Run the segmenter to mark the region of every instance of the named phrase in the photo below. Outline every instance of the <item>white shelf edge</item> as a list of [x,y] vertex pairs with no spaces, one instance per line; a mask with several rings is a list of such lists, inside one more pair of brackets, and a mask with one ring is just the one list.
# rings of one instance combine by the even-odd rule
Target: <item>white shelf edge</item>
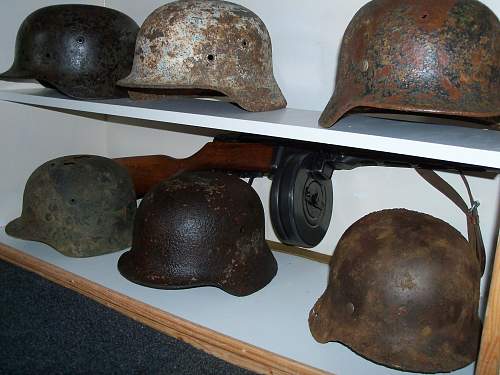
[[172,100],[165,103],[156,103],[146,102],[141,105],[126,99],[102,101],[84,101],[67,98],[48,89],[0,89],[0,100],[18,103],[52,108],[154,121],[283,138],[385,152],[500,169],[500,131],[430,124],[412,123],[355,115],[347,117],[330,129],[321,128],[316,124],[321,112],[295,109],[286,109],[264,113],[252,113],[246,112],[228,103],[196,100]]

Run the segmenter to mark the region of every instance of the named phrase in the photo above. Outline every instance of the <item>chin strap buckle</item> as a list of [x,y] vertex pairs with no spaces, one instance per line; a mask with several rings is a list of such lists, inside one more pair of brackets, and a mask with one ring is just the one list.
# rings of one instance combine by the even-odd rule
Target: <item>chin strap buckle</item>
[[472,205],[469,210],[469,214],[470,212],[471,214],[477,211],[477,208],[480,206],[480,202],[476,200],[474,201],[473,201]]

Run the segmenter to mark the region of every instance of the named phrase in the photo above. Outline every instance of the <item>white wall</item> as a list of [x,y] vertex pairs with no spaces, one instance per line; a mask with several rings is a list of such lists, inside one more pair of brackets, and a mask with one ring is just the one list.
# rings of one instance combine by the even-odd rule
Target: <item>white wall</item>
[[[26,180],[35,168],[46,161],[59,156],[81,153],[106,154],[106,131],[103,121],[45,109],[4,102],[0,102],[0,196],[0,225],[4,225],[19,214],[21,210],[22,194]],[[0,6],[0,45],[2,52],[0,56],[0,72],[9,69],[13,60],[15,40],[18,28],[25,17],[33,11],[43,6],[66,3],[75,3],[70,1],[36,0],[25,0],[21,1],[1,1]],[[0,81],[0,88],[15,87],[31,87],[37,83],[16,83]],[[81,2],[89,4],[103,4],[98,0]]]
[[[89,153],[117,156],[160,153],[178,157],[188,156],[209,140],[212,133],[191,128],[114,118],[110,118],[106,125],[100,120],[8,103],[0,103],[2,118],[0,122],[0,191],[5,199],[0,200],[0,224],[4,224],[19,213],[24,183],[32,170],[44,161],[59,155],[75,153]],[[310,2],[299,0],[233,0],[251,9],[261,17],[268,27],[273,43],[275,75],[291,107],[306,109],[322,110],[333,90],[338,50],[344,30],[353,15],[367,1],[363,0],[341,1],[317,0]],[[315,250],[325,253],[331,253],[344,230],[357,219],[372,211],[392,207],[404,207],[428,213],[447,221],[465,234],[466,228],[464,216],[454,205],[419,178],[413,170],[372,167],[334,173],[334,211],[332,224],[326,238]],[[67,2],[48,0],[24,0],[15,2],[5,1],[0,4],[0,22],[2,29],[0,44],[3,52],[0,56],[0,71],[9,68],[13,58],[15,36],[19,25],[30,12],[45,5]],[[474,194],[481,203],[480,210],[483,233],[490,259],[498,231],[500,179],[470,178]],[[105,5],[125,12],[141,24],[148,14],[167,1],[163,0],[96,0],[79,2]],[[259,179],[253,184],[267,207],[270,182],[266,179]],[[464,189],[457,175],[443,174],[448,181],[463,193]],[[500,11],[500,0],[484,0],[486,4],[498,15]],[[268,238],[275,239],[269,218],[266,227]],[[2,82],[0,87],[8,87],[14,84]]]
[[[213,132],[183,126],[118,118],[99,119],[10,103],[0,102],[0,195],[0,227],[19,214],[25,181],[34,168],[49,159],[66,154],[85,153],[116,156],[162,153],[177,157],[189,156],[214,136]],[[366,1],[362,0],[341,1],[323,0],[306,1],[300,0],[233,0],[255,11],[266,23],[273,41],[274,63],[276,77],[291,107],[306,109],[322,110],[333,90],[338,50],[344,30],[353,15]],[[414,170],[374,167],[334,172],[334,210],[332,224],[326,238],[315,250],[330,254],[341,235],[349,225],[367,213],[386,208],[403,207],[428,213],[445,220],[466,235],[465,217],[454,205],[415,174]],[[30,12],[46,5],[67,2],[51,0],[0,1],[0,48],[0,72],[9,68],[13,58],[15,36],[19,25]],[[500,199],[500,178],[493,179],[474,177],[469,179],[475,196],[481,203],[480,210],[482,229],[490,262],[499,227]],[[95,0],[75,2],[105,5],[126,12],[140,24],[152,10],[166,2],[165,0]],[[254,185],[267,209],[270,181],[263,178],[255,181]],[[444,172],[444,177],[465,196],[465,191],[458,176]],[[500,0],[483,0],[496,14],[500,14]],[[267,238],[276,239],[267,215]],[[0,88],[15,86],[11,83],[0,82]],[[483,277],[483,292],[487,279]]]

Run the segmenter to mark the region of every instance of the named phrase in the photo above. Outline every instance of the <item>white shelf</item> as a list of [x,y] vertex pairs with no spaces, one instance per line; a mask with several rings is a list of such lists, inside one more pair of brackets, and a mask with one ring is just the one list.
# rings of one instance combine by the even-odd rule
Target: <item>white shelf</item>
[[[6,235],[3,226],[0,230],[0,242],[56,266],[108,288],[207,328],[308,365],[338,374],[409,375],[414,374],[394,370],[373,363],[355,354],[339,343],[318,344],[312,337],[309,331],[307,318],[310,309],[326,287],[328,272],[327,265],[278,252],[274,253],[279,265],[278,274],[267,287],[247,297],[235,297],[212,287],[197,288],[182,290],[162,290],[147,288],[131,283],[121,276],[117,270],[116,265],[121,252],[90,258],[78,259],[65,257],[48,246],[37,242],[19,240]],[[471,364],[465,368],[452,373],[456,375],[473,374],[475,367]]]
[[289,108],[265,113],[249,113],[229,103],[204,100],[184,99],[142,102],[137,102],[127,99],[92,101],[83,101],[71,99],[60,94],[52,89],[10,89],[0,90],[0,100],[46,107],[118,116],[247,133],[365,149],[448,161],[493,168],[500,168],[500,131],[457,126],[404,122],[357,115],[348,116],[329,129],[320,128],[317,123],[321,112]]

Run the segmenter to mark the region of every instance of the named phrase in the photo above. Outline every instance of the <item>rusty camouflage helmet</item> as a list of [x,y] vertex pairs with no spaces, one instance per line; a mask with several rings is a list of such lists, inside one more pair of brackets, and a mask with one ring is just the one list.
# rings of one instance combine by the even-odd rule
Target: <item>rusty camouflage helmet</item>
[[258,16],[243,6],[224,1],[214,0],[179,0],[167,4],[157,9],[144,21],[137,39],[134,62],[131,74],[117,84],[130,88],[129,93],[132,98],[139,99],[162,98],[170,95],[201,96],[220,96],[237,104],[247,111],[267,111],[286,107],[286,101],[273,76],[271,39],[265,25]]
[[493,123],[500,114],[500,22],[491,10],[477,0],[372,0],[358,11],[350,23],[344,35],[339,57],[335,91],[319,120],[321,126],[330,127],[349,111],[399,111],[424,114],[454,116],[486,120]]
[[370,360],[398,369],[419,372],[443,372],[458,369],[474,361],[477,355],[480,331],[480,321],[478,315],[479,291],[481,272],[477,257],[466,239],[456,230],[445,222],[429,215],[403,209],[391,209],[372,213],[358,220],[343,234],[331,258],[329,283],[326,290],[316,303],[309,315],[309,324],[312,335],[318,342],[339,341]]
[[35,170],[28,179],[24,190],[22,215],[8,224],[6,228],[7,234],[22,239],[43,242],[65,255],[73,257],[89,257],[117,251],[130,246],[132,237],[133,221],[137,205],[132,181],[125,168],[108,158],[90,155],[75,155],[62,157],[46,162]]
[[215,286],[233,295],[240,296],[248,295],[257,291],[269,283],[277,272],[277,263],[265,240],[264,233],[264,216],[262,204],[257,194],[252,187],[237,177],[213,172],[186,172],[162,182],[148,192],[139,206],[134,227],[132,249],[121,256],[118,263],[118,268],[121,274],[132,282],[154,288],[172,289],[202,286]]
[[130,17],[116,10],[99,6],[76,4],[43,7],[30,14],[22,23],[17,34],[14,63],[9,70],[0,75],[0,79],[36,79],[44,86],[57,89],[64,94],[74,98],[87,99],[126,97],[127,93],[125,89],[116,86],[116,82],[128,74],[132,66],[134,47],[139,27]]

